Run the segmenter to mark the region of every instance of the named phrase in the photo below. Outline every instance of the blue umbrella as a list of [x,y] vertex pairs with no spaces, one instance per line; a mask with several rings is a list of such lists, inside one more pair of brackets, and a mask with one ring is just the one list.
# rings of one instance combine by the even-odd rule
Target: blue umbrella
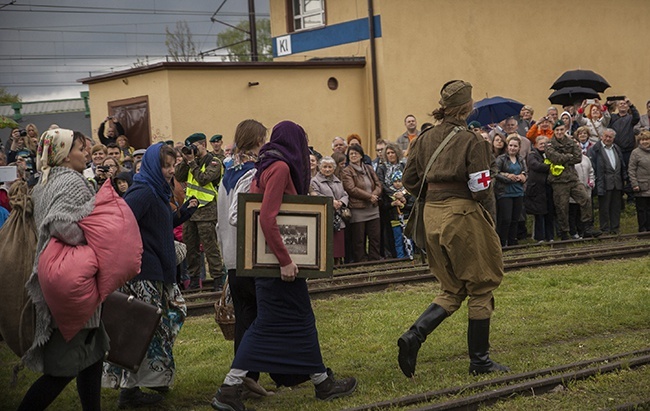
[[474,106],[474,110],[467,119],[468,124],[472,121],[477,121],[484,125],[498,123],[501,121],[510,117],[519,115],[520,111],[523,106],[523,104],[511,99],[495,96],[497,97],[488,98],[475,102]]

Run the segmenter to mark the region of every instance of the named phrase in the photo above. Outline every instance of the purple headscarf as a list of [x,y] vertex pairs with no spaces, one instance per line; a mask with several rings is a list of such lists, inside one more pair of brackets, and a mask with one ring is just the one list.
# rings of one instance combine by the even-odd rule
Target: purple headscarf
[[272,131],[269,142],[260,149],[259,159],[256,164],[257,172],[255,178],[259,185],[259,179],[265,169],[277,161],[284,161],[289,167],[292,180],[298,194],[304,195],[308,194],[311,174],[309,160],[309,150],[307,144],[306,134],[302,127],[297,124],[290,121],[282,121],[275,126]]

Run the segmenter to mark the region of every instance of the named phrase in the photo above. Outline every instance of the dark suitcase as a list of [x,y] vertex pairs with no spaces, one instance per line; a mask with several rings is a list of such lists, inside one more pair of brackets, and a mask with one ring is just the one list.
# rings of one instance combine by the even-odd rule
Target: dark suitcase
[[115,291],[107,297],[104,303],[102,313],[102,320],[106,331],[110,339],[110,349],[106,361],[132,372],[136,372],[140,366],[163,313],[158,307],[151,305],[119,291]]

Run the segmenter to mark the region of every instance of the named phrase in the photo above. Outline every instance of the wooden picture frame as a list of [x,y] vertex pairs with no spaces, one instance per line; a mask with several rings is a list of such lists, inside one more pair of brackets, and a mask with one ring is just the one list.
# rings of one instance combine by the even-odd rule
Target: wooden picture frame
[[[298,278],[316,278],[331,277],[333,268],[333,198],[320,196],[285,195],[279,212],[276,218],[282,236],[293,261],[299,268]],[[280,266],[274,254],[269,250],[259,223],[263,194],[240,193],[238,197],[237,240],[237,276],[280,277]]]

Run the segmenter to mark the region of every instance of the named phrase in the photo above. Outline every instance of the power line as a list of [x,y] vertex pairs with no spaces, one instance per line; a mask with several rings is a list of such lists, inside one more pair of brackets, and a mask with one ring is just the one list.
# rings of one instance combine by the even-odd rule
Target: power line
[[[0,31],[33,32],[46,32],[69,33],[92,34],[119,35],[129,34],[138,35],[166,35],[166,32],[141,32],[111,31],[76,30],[49,29],[41,28],[16,28],[12,29],[8,28],[0,28]],[[207,34],[202,33],[197,35],[202,36]],[[195,35],[194,33],[191,34]]]

